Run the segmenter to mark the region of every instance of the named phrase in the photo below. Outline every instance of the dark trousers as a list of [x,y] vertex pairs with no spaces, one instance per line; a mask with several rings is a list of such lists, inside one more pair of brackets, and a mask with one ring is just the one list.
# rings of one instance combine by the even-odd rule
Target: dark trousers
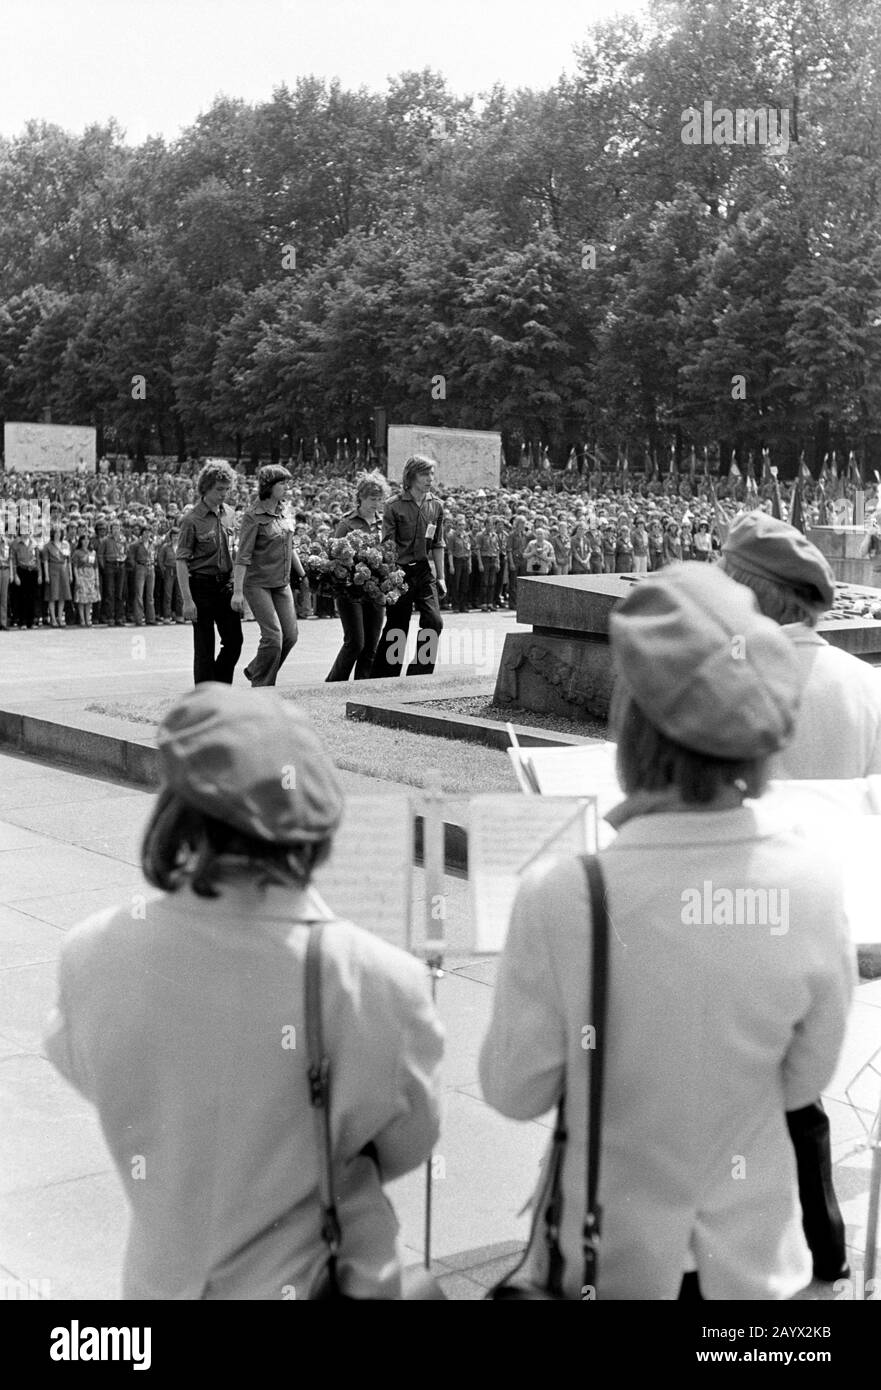
[[795,1153],[804,1233],[812,1255],[815,1277],[829,1281],[838,1278],[846,1262],[845,1227],[834,1189],[829,1122],[820,1100],[786,1115],[787,1125]]
[[343,644],[326,679],[327,682],[346,681],[354,670],[356,680],[370,678],[386,611],[385,606],[367,601],[356,601],[341,595],[338,600],[339,614],[343,629]]
[[482,605],[489,606],[494,603],[495,589],[499,571],[498,561],[492,557],[482,556],[483,568],[481,592]]
[[101,576],[102,588],[102,618],[105,623],[123,623],[125,619],[124,597],[125,587],[125,568],[123,562],[106,562]]
[[182,599],[175,568],[164,566],[157,572],[161,579],[161,609],[163,618],[167,620],[173,617],[181,617],[182,605]]
[[393,677],[402,674],[406,642],[413,608],[418,609],[420,620],[416,658],[407,669],[406,675],[427,675],[433,673],[437,652],[437,642],[443,626],[435,583],[428,559],[403,568],[408,589],[398,601],[387,609],[386,622],[374,664],[373,677]]
[[[231,576],[220,578],[210,576],[190,575],[191,594],[197,610],[197,616],[193,624],[194,638],[194,684],[210,681],[232,684],[235,667],[240,655],[243,643],[241,617],[232,610],[230,602],[233,591]],[[215,658],[215,626],[221,642],[220,650]]]
[[468,606],[468,590],[470,570],[470,556],[456,557],[453,561],[453,568],[450,599],[452,607],[457,611],[465,611]]
[[32,628],[36,619],[39,596],[39,586],[36,569],[27,569],[19,568],[17,572],[20,582],[17,587],[16,600],[16,612],[20,627]]

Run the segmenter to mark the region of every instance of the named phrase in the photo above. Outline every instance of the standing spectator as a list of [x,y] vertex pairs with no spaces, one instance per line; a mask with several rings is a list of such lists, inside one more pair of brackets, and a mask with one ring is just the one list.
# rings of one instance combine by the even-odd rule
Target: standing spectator
[[109,536],[99,540],[97,548],[100,580],[103,595],[102,614],[103,621],[108,625],[123,626],[125,621],[124,594],[126,548],[123,538],[120,522],[113,521],[110,525]]
[[508,531],[504,521],[501,517],[495,517],[494,521],[496,533],[499,541],[499,564],[492,601],[493,607],[497,609],[501,606],[503,592],[507,598],[509,590],[509,573],[507,547]]
[[47,598],[49,609],[49,626],[58,628],[66,625],[63,612],[64,604],[71,599],[71,549],[61,526],[52,527],[49,541],[42,551],[43,569],[47,591]]
[[276,685],[278,672],[298,639],[298,626],[290,583],[292,567],[300,578],[306,573],[293,546],[293,521],[286,515],[285,500],[291,475],[281,464],[271,464],[258,469],[258,499],[243,514],[234,571],[233,612],[241,614],[246,600],[259,625],[260,638],[257,652],[243,672],[254,688]]
[[656,518],[650,522],[648,530],[649,564],[650,571],[655,572],[661,569],[664,563],[664,533],[660,520]]
[[74,596],[80,626],[92,627],[92,606],[100,600],[96,551],[85,536],[79,536],[72,557],[72,565],[74,581]]
[[692,548],[694,560],[698,562],[709,562],[712,552],[712,542],[709,527],[705,521],[699,521],[695,528]]
[[537,527],[534,538],[527,544],[524,551],[525,575],[546,575],[552,572],[555,561],[555,553],[553,547],[548,538],[548,531],[543,527]]
[[[339,596],[337,602],[344,635],[343,644],[326,678],[327,682],[347,681],[353,669],[355,680],[370,678],[383,624],[385,606],[364,594],[359,598],[352,594]],[[381,551],[382,541],[379,513],[389,496],[389,487],[383,475],[377,471],[361,473],[356,484],[355,509],[341,518],[336,527],[335,538],[341,539],[351,534],[358,542],[371,544]]]
[[155,590],[155,547],[150,526],[142,524],[137,530],[137,537],[130,549],[133,561],[133,611],[135,625],[156,625],[154,596]]
[[630,528],[627,524],[623,522],[619,524],[617,536],[615,569],[617,573],[630,573],[634,571],[634,561],[635,557]]
[[550,537],[555,557],[552,573],[556,575],[566,575],[570,572],[571,562],[571,538],[565,521],[560,519],[555,526]]
[[528,531],[526,518],[518,513],[514,518],[508,539],[507,552],[508,565],[509,607],[516,608],[517,600],[517,578],[525,573],[524,553],[530,538]]
[[571,538],[571,554],[570,573],[575,574],[585,574],[590,572],[590,551],[586,523],[582,520],[577,520],[573,527]]
[[[232,609],[233,583],[233,540],[234,512],[224,502],[236,482],[235,474],[227,462],[220,460],[204,464],[197,478],[198,502],[183,516],[176,554],[178,580],[182,595],[184,620],[193,623],[195,684],[212,680],[231,685],[243,642],[241,616]],[[215,627],[222,646],[215,657]]]
[[[11,543],[4,527],[0,526],[0,630],[7,631],[9,626],[9,591],[12,574],[12,550]],[[0,524],[3,520],[3,512],[0,508]]]
[[386,504],[383,525],[383,540],[395,540],[397,565],[404,570],[407,590],[397,602],[389,606],[375,664],[374,676],[393,677],[402,673],[408,633],[413,607],[418,608],[420,623],[415,659],[407,669],[407,675],[432,674],[435,666],[438,640],[444,625],[438,599],[445,593],[444,574],[443,506],[430,494],[436,466],[427,456],[415,455],[407,460],[403,472],[401,496]]
[[491,517],[479,532],[477,541],[481,578],[481,608],[484,612],[494,610],[493,598],[499,569],[500,543],[498,534]]
[[459,514],[449,535],[447,551],[452,563],[451,598],[451,605],[456,612],[465,613],[469,611],[468,594],[471,566],[472,539],[467,529],[465,514]]
[[666,526],[663,543],[663,561],[664,565],[677,563],[682,560],[682,549],[679,526],[676,522],[671,520]]
[[617,537],[614,525],[610,518],[601,523],[601,529],[604,569],[604,573],[611,574],[615,572],[615,567],[617,551]]
[[[771,768],[773,777],[797,780],[851,779],[881,774],[881,681],[864,661],[830,644],[815,630],[818,620],[834,603],[835,577],[828,560],[805,536],[787,523],[753,509],[732,528],[723,548],[720,569],[752,592],[763,614],[782,626],[793,647],[805,681],[793,739],[776,756]],[[848,1275],[844,1223],[834,1188],[829,1123],[819,1094],[786,1117],[797,1160],[804,1229],[813,1256],[815,1277],[829,1282]]]
[[[788,639],[713,566],[682,566],[636,585],[610,618],[611,645],[619,679],[613,704],[619,778],[627,799],[608,816],[619,836],[600,856],[609,916],[604,1100],[598,1187],[603,1220],[598,1296],[610,1300],[786,1300],[809,1282],[811,1267],[799,1217],[796,1168],[783,1113],[806,1105],[830,1082],[844,1037],[854,973],[840,866],[765,793],[769,755],[784,747],[794,729],[804,676]],[[568,1298],[581,1297],[586,1137],[586,1020],[590,1020],[591,907],[583,864],[574,856],[528,871],[520,883],[497,981],[493,1017],[479,1063],[484,1096],[501,1113],[520,1120],[538,1119],[565,1095],[568,1140],[562,1176],[561,1283]],[[762,912],[732,912],[723,922],[693,904],[707,884],[737,885],[755,902],[787,885],[785,930]],[[529,1275],[544,1283],[549,1253],[537,1243],[528,1256]],[[732,1154],[746,1161],[747,1181],[732,1181]],[[744,636],[744,659],[731,659],[731,633]],[[536,1230],[544,1230],[545,1193],[539,1190]]]
[[161,588],[161,622],[167,624],[182,622],[182,603],[179,585],[177,581],[175,553],[181,526],[172,523],[157,551],[156,562],[156,569]]
[[633,565],[634,572],[639,574],[648,572],[648,534],[642,517],[637,517],[632,531]]
[[[430,999],[425,968],[410,955],[337,916],[311,886],[312,873],[327,859],[344,807],[332,762],[299,713],[270,692],[260,697],[210,684],[191,691],[168,712],[157,734],[163,782],[142,842],[143,873],[156,889],[140,921],[132,921],[131,902],[100,912],[66,935],[57,1004],[47,1028],[46,1051],[53,1064],[94,1106],[131,1208],[122,1294],[128,1300],[214,1301],[306,1299],[326,1270],[331,1233],[321,1227],[321,1151],[316,1140],[306,1040],[306,983],[317,947],[322,1031],[331,1063],[332,1141],[341,1241],[338,1281],[349,1298],[391,1300],[401,1298],[402,1260],[396,1217],[382,1185],[424,1164],[438,1135],[443,1032]],[[147,1181],[132,1181],[132,1148],[143,1158]]]
[[17,590],[16,604],[20,629],[32,629],[37,621],[37,608],[39,600],[39,590],[43,575],[43,563],[40,549],[37,545],[31,532],[27,530],[16,538],[10,546],[12,582]]

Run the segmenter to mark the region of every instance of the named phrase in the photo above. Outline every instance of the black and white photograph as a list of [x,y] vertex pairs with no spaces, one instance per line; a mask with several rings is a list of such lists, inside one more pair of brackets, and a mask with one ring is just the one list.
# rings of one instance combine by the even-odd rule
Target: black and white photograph
[[[212,1345],[224,1369],[223,1328],[295,1375],[288,1338],[329,1326],[308,1302],[583,1301],[588,1339],[623,1374],[729,1364],[857,1366],[871,1322],[840,1307],[881,1299],[881,5],[861,0],[444,0],[1,0],[0,97],[0,1291],[25,1369],[205,1370],[180,1343],[192,1330],[177,1302],[230,1302]],[[251,1302],[288,1305],[255,1322]]]

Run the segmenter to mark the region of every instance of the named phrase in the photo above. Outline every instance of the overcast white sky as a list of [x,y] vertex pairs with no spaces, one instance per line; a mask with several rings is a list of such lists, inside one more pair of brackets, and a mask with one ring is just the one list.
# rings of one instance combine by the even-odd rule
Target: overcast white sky
[[255,102],[269,97],[274,86],[309,74],[340,78],[344,86],[384,90],[388,76],[428,66],[443,72],[453,92],[475,94],[498,81],[509,87],[549,85],[574,66],[572,52],[592,20],[644,8],[641,0],[371,0],[0,0],[0,135],[18,135],[29,118],[44,119],[74,132],[115,115],[134,144],[155,133],[172,139],[210,105],[217,92]]

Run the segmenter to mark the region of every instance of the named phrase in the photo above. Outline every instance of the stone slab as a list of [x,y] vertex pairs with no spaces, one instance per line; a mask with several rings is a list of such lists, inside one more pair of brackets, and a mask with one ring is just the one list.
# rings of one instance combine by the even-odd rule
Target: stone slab
[[536,627],[607,636],[609,617],[614,608],[632,589],[637,577],[626,578],[620,575],[585,575],[549,576],[518,577],[516,621]]
[[553,716],[572,719],[584,718],[585,713],[602,718],[608,715],[614,681],[611,647],[607,641],[588,641],[574,634],[570,636],[535,633],[531,635],[511,634],[505,641],[493,702],[500,706],[511,705]]

